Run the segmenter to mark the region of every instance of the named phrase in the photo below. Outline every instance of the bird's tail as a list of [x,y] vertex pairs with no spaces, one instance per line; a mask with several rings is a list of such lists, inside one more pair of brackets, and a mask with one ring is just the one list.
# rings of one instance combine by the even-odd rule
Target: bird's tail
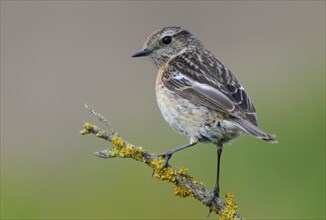
[[275,138],[275,135],[268,134],[261,130],[259,128],[248,121],[243,119],[237,118],[233,118],[232,121],[240,128],[244,131],[252,136],[266,141],[274,144],[278,142],[277,141]]

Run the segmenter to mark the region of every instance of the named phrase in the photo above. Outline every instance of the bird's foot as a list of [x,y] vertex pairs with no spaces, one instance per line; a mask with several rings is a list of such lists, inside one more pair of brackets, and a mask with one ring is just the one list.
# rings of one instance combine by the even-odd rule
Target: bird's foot
[[168,152],[158,154],[157,156],[160,157],[160,156],[164,158],[164,163],[162,167],[163,168],[167,167],[168,165],[168,163],[171,158],[173,153],[169,151],[166,151]]
[[217,197],[218,199],[219,197],[220,188],[219,185],[217,185],[214,187],[213,194],[211,201],[209,203],[209,211],[208,216],[210,215],[213,210],[213,203]]
[[[173,153],[170,153],[169,151],[167,152],[158,154],[157,156],[159,157],[163,157],[164,158],[164,162],[162,167],[160,168],[162,169],[167,167],[168,166],[168,162],[172,156]],[[154,176],[155,170],[153,170],[152,175],[153,176]]]

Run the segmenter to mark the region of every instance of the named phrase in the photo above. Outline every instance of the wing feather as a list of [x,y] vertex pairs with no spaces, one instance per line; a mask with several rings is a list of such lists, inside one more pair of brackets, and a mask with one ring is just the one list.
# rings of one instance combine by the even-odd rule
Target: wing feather
[[[186,51],[170,60],[162,75],[162,81],[165,86],[172,91],[196,104],[203,105],[209,108],[214,109],[226,114],[247,120],[254,125],[258,125],[255,109],[253,105],[242,86],[231,72],[207,50],[195,51]],[[202,58],[204,55],[205,59]]]

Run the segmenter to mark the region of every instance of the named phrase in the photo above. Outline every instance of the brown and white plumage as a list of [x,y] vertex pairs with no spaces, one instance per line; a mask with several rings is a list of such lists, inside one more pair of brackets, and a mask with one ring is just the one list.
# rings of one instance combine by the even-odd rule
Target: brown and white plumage
[[222,113],[224,119],[233,122],[243,130],[253,136],[271,142],[275,142],[274,137],[258,129],[258,122],[255,109],[250,99],[247,95],[244,89],[232,73],[207,50],[201,47],[189,47],[181,53],[169,60],[164,67],[164,72],[162,75],[162,81],[165,87],[184,98],[188,99],[193,103]]
[[258,127],[258,122],[256,112],[253,104],[242,86],[231,72],[208,50],[204,46],[197,38],[188,31],[180,27],[166,27],[153,33],[149,36],[144,45],[142,50],[134,54],[133,57],[148,56],[159,69],[155,86],[158,105],[165,120],[170,126],[180,134],[189,139],[189,144],[170,150],[160,155],[164,157],[166,166],[173,153],[195,145],[197,142],[208,142],[216,144],[217,148],[217,172],[216,185],[214,189],[214,195],[210,203],[214,201],[215,196],[219,198],[219,183],[220,161],[223,145],[233,140],[243,133],[247,133],[255,137],[272,143],[276,143],[274,136],[261,131]]
[[[216,111],[222,114],[224,119],[232,123],[245,132],[255,137],[274,143],[276,142],[275,137],[262,131],[258,127],[258,122],[256,112],[253,104],[242,86],[235,77],[210,51],[206,49],[198,39],[188,31],[179,27],[167,27],[156,31],[146,40],[142,54],[146,54],[160,69],[162,79],[162,83],[167,89],[181,97],[190,101],[190,103],[200,106],[204,106],[213,111]],[[168,46],[161,43],[162,39],[167,36],[172,37],[172,41]],[[175,126],[171,125],[173,118],[168,118],[163,114],[164,118],[171,126],[175,128]],[[161,110],[164,108],[164,104],[159,105]]]

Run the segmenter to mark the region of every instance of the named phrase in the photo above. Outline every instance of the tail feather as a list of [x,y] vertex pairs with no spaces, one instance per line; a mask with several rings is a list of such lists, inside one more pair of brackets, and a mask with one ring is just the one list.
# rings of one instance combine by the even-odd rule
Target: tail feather
[[275,135],[268,134],[261,130],[259,128],[248,121],[244,119],[237,118],[233,118],[232,120],[236,125],[247,133],[254,137],[261,139],[274,144],[278,142],[277,141],[275,138]]

